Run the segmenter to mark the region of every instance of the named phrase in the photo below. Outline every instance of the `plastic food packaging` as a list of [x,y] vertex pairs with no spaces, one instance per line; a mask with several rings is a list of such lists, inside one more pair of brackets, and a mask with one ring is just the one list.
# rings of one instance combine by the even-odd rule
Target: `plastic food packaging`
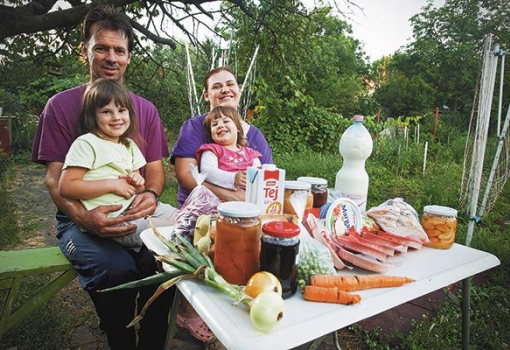
[[337,198],[335,201],[328,203],[321,208],[320,214],[320,218],[325,220],[325,226],[333,236],[342,236],[352,227],[358,232],[360,232],[363,224],[363,217],[359,208],[355,202],[347,198]]
[[434,205],[424,206],[424,213],[421,220],[422,226],[430,240],[430,242],[425,245],[433,248],[448,249],[451,247],[455,241],[455,236],[457,224],[457,210],[449,207]]
[[304,284],[301,281],[308,283],[310,276],[316,274],[335,274],[335,269],[333,259],[327,247],[312,237],[305,228],[302,223],[306,202],[308,195],[306,192],[301,191],[294,193],[290,200],[292,205],[298,214],[300,231],[299,239],[300,237],[299,260],[297,278],[300,285]]
[[260,167],[251,167],[247,169],[246,202],[255,203],[260,209],[262,214],[281,214],[283,210],[285,174],[285,170],[279,169],[273,164],[265,164]]
[[402,198],[396,198],[394,199],[390,199],[376,207],[372,207],[367,211],[367,215],[375,221],[377,225],[381,227],[385,231],[389,232],[396,235],[405,237],[412,235],[419,239],[424,243],[428,243],[429,239],[421,224],[416,210],[410,205],[404,202]]
[[205,173],[199,173],[198,167],[194,165],[190,165],[191,172],[197,183],[197,185],[188,196],[183,205],[177,214],[176,218],[175,231],[179,233],[190,242],[193,242],[193,235],[198,217],[205,214],[212,215],[217,214],[217,207],[221,202],[218,197],[202,184],[206,177]]

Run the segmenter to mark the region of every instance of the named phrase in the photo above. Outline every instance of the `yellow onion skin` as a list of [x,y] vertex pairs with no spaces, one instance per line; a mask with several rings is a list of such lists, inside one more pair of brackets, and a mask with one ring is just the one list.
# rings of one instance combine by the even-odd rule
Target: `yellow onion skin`
[[275,328],[283,317],[284,311],[284,302],[282,296],[273,291],[264,291],[257,296],[250,304],[250,317],[253,325],[259,330],[263,332],[269,332]]
[[246,285],[245,291],[248,296],[255,298],[261,293],[265,291],[273,291],[277,293],[281,296],[282,294],[282,287],[280,282],[277,277],[270,273],[271,272],[261,271],[254,274],[248,281]]

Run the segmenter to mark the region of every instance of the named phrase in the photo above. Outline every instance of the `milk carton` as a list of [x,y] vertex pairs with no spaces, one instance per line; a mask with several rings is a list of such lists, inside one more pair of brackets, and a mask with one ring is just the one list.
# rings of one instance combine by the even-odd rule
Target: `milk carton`
[[281,214],[283,211],[283,207],[285,184],[285,170],[279,169],[274,164],[265,164],[261,167],[251,167],[247,169],[246,201],[257,205],[260,209],[262,214]]

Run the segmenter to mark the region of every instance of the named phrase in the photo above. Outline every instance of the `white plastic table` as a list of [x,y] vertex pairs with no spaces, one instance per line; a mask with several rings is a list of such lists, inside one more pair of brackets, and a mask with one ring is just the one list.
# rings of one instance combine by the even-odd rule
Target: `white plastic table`
[[[269,333],[261,333],[251,323],[247,307],[243,305],[233,306],[231,298],[202,283],[194,281],[182,281],[177,284],[178,289],[191,304],[226,348],[234,350],[265,349],[289,349],[311,341],[328,334],[454,283],[463,280],[463,289],[469,277],[499,265],[499,259],[492,254],[454,243],[452,248],[445,250],[424,247],[420,250],[411,250],[402,256],[388,258],[388,262],[395,264],[384,274],[414,278],[415,282],[396,288],[382,288],[354,292],[361,295],[362,300],[359,304],[343,305],[305,301],[299,293],[285,300],[284,316],[278,328]],[[142,232],[141,237],[148,248],[159,254],[164,254],[167,249],[154,235],[151,229]],[[462,293],[467,300],[463,302],[463,332],[463,349],[468,347],[464,339],[469,337],[469,329],[465,324],[469,325],[469,293]],[[364,269],[340,270],[338,274],[353,275],[372,274]],[[173,337],[173,331],[177,310],[175,301],[171,314],[169,340]],[[173,231],[173,227],[161,227],[157,229],[164,235],[168,235]]]
[[[384,288],[355,292],[363,297],[361,303],[349,306],[305,301],[299,293],[285,301],[284,317],[277,329],[269,333],[263,333],[255,329],[251,323],[247,309],[244,305],[233,306],[231,300],[225,295],[202,283],[193,281],[181,281],[178,285],[179,290],[192,305],[227,349],[288,349],[303,344],[414,299],[499,265],[500,261],[494,255],[461,245],[455,244],[450,250],[433,249],[425,247],[418,251],[410,251],[397,259],[398,266],[391,268],[384,274],[410,277],[417,281],[397,288]],[[360,275],[369,273],[364,270],[356,268],[352,270],[340,270],[338,274]]]

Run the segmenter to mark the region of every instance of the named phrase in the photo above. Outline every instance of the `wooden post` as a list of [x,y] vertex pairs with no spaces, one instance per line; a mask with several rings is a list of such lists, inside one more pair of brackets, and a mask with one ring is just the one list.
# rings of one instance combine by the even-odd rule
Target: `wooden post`
[[437,132],[438,121],[439,115],[439,109],[437,106],[435,109],[435,123],[434,127],[433,140],[435,140]]

